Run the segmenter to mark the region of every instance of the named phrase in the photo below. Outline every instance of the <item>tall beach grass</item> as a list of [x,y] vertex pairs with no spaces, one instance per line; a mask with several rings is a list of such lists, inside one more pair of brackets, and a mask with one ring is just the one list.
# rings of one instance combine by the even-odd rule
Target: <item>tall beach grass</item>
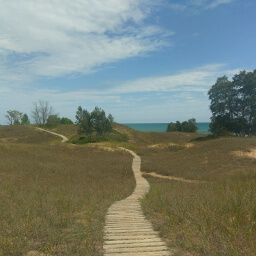
[[103,231],[105,214],[108,208],[114,201],[119,200],[131,194],[135,184],[131,168],[131,157],[120,152],[111,152],[100,149],[62,145],[35,145],[31,144],[1,143],[0,148],[0,226],[0,255],[4,256],[17,255],[28,255],[32,252],[39,252],[43,255],[102,255]]

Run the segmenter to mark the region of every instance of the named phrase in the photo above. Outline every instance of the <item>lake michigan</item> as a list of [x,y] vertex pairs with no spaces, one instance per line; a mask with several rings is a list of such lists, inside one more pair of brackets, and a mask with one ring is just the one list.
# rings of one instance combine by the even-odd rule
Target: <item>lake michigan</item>
[[[169,123],[126,123],[123,125],[125,125],[139,131],[148,132],[154,131],[157,132],[166,132],[167,127]],[[211,133],[207,130],[209,130],[209,122],[201,122],[196,124],[198,128],[197,134],[198,133],[207,134]]]

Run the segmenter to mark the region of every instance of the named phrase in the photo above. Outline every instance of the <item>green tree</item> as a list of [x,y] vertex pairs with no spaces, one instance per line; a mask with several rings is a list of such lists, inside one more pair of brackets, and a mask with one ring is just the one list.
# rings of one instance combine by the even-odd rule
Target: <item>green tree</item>
[[180,123],[180,121],[176,121],[176,124],[175,124],[171,122],[168,126],[166,131],[169,132],[176,132],[174,131],[181,132],[196,133],[198,129],[198,127],[196,125],[196,119],[194,118],[192,118],[187,121]]
[[176,131],[182,132],[182,123],[181,125],[180,121],[176,121],[176,126],[175,124],[176,128]]
[[110,123],[113,123],[114,122],[114,118],[111,113],[110,115],[109,113],[108,117],[108,121],[109,119]]
[[94,126],[93,119],[91,113],[90,114],[87,110],[83,110],[82,128],[84,134],[85,132],[86,136],[90,138],[91,140],[94,130]]
[[166,132],[173,132],[177,131],[177,129],[176,124],[171,122],[172,123],[168,124],[168,126]]
[[193,118],[189,119],[189,120],[182,123],[182,131],[185,132],[192,133],[196,133],[198,129],[198,127],[196,125],[196,119],[194,118]]
[[73,121],[71,119],[64,117],[62,117],[60,121],[60,124],[65,125],[69,124],[73,124]]
[[98,107],[95,107],[95,108],[91,113],[79,106],[77,111],[76,114],[76,123],[78,126],[78,133],[80,134],[84,134],[91,139],[94,132],[95,133],[100,137],[103,137],[112,130],[112,123],[114,119],[112,115],[110,113],[107,118],[105,112],[105,111]]
[[91,114],[93,120],[94,128],[99,137],[103,137],[106,135],[104,134],[111,132],[113,119],[112,115],[108,115],[110,116],[106,117],[105,111],[98,107],[95,107]]
[[231,81],[225,76],[218,78],[215,84],[211,88],[208,93],[211,102],[210,107],[212,114],[210,127],[210,131],[214,134],[220,135],[228,133],[241,134],[249,134],[256,131],[255,123],[256,109],[256,69],[252,72],[242,71],[234,76]]
[[61,120],[58,116],[57,114],[53,115],[49,115],[47,119],[46,125],[49,126],[55,126],[59,125]]
[[21,120],[21,124],[24,125],[30,124],[30,122],[29,118],[27,114],[23,114]]
[[76,123],[78,126],[78,133],[80,134],[84,134],[89,138],[90,138],[91,140],[94,129],[94,127],[93,120],[90,113],[86,110],[85,110],[81,108],[83,107],[79,106],[77,111],[76,114]]
[[5,116],[8,121],[10,125],[17,125],[21,123],[22,113],[16,110],[9,110]]

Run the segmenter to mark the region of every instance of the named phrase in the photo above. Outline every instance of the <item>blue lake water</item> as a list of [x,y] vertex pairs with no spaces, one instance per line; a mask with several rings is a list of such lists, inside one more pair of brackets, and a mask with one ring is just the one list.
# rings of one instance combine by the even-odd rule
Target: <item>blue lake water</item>
[[[169,123],[127,123],[123,125],[125,125],[139,131],[149,132],[153,131],[158,132],[166,132],[166,131],[168,124]],[[198,123],[196,124],[199,129],[198,129],[197,133],[209,134],[209,122],[201,122],[203,123]]]

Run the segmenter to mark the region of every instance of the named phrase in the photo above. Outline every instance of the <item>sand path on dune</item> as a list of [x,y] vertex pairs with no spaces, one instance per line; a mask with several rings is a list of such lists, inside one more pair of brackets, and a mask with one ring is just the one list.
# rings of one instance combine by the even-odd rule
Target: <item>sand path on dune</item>
[[187,183],[205,183],[205,181],[193,180],[186,179],[172,176],[166,176],[158,174],[154,172],[146,173],[148,172],[142,172],[143,175],[147,175],[158,178],[173,180],[179,181]]
[[127,151],[134,156],[133,160],[132,167],[136,181],[136,186],[134,192],[130,196],[123,200],[115,202],[109,209],[106,216],[106,223],[104,229],[104,243],[103,247],[104,251],[104,255],[115,256],[115,255],[124,256],[133,256],[137,255],[144,256],[155,255],[153,256],[164,255],[172,255],[164,241],[162,241],[157,232],[153,230],[152,224],[147,220],[143,214],[140,203],[140,199],[149,191],[150,186],[146,179],[142,177],[142,174],[140,170],[141,164],[141,158],[131,150],[120,148],[123,150]]
[[64,143],[64,142],[68,141],[68,138],[63,135],[49,131],[41,128],[37,128],[37,130],[49,133],[51,134],[62,138],[62,142]]

